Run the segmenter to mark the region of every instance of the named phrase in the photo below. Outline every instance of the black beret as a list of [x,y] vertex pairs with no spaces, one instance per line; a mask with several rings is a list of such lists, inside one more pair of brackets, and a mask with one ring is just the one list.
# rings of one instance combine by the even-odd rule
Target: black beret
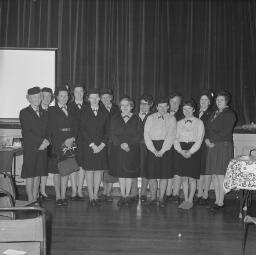
[[93,89],[89,89],[87,92],[87,94],[88,96],[92,94],[100,94],[100,93],[99,89],[95,88],[91,88]]
[[102,95],[106,94],[111,95],[113,95],[113,90],[109,88],[104,88],[100,90],[100,94]]
[[159,97],[161,98],[157,98],[156,101],[156,105],[165,103],[169,104],[168,98],[164,97]]
[[153,96],[148,94],[144,94],[140,97],[140,101],[143,100],[150,104],[153,103]]
[[36,87],[29,88],[27,91],[28,96],[29,95],[32,95],[39,94],[41,91],[40,87],[36,86]]
[[62,86],[57,88],[56,88],[55,92],[56,96],[60,91],[64,91],[69,92],[68,88],[66,86]]
[[43,87],[41,91],[43,92],[47,92],[53,94],[53,93],[52,89],[48,87],[44,87],[44,89]]

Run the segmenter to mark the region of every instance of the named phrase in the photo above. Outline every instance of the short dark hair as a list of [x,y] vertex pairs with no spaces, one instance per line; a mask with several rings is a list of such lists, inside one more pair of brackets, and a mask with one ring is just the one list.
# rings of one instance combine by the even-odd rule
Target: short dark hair
[[184,100],[182,106],[184,107],[185,106],[189,106],[193,108],[195,111],[196,109],[196,105],[195,101],[191,98],[189,99]]
[[175,97],[179,97],[182,101],[183,98],[181,94],[177,92],[173,92],[175,93],[171,93],[169,97],[169,100],[174,98]]
[[164,97],[160,97],[156,99],[156,106],[158,106],[160,104],[167,103],[165,104],[169,105],[169,101],[168,98]]
[[219,91],[216,96],[216,98],[220,96],[223,96],[225,99],[227,105],[230,103],[231,99],[231,94],[229,92],[225,91]]
[[135,105],[135,103],[133,99],[131,97],[127,96],[123,96],[120,100],[119,102],[119,106],[120,106],[121,101],[125,100],[128,101],[132,109],[134,109]]
[[206,90],[202,92],[201,93],[199,99],[200,100],[202,96],[206,96],[209,100],[211,105],[213,98],[214,94],[212,94],[214,93]]

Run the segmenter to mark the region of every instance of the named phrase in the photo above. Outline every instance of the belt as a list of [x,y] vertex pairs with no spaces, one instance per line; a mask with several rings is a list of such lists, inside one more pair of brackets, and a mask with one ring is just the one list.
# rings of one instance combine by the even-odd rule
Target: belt
[[59,130],[63,132],[67,132],[71,131],[71,128],[60,128]]

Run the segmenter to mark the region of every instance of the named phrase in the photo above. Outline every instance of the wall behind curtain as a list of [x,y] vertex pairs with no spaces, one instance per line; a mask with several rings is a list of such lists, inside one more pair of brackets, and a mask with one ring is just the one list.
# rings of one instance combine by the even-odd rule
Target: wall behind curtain
[[169,94],[175,91],[182,93],[186,97],[194,97],[197,101],[200,92],[205,89],[211,89],[215,91],[226,89],[232,93],[232,105],[238,115],[240,123],[256,120],[256,0],[229,0],[217,1],[203,0],[199,1],[183,0],[74,0],[0,0],[0,47],[7,47],[58,48],[57,67],[57,85],[81,83],[87,88],[95,87],[99,88],[106,87],[113,88],[117,101],[122,95],[127,94],[137,99],[144,92],[149,93],[156,97]]

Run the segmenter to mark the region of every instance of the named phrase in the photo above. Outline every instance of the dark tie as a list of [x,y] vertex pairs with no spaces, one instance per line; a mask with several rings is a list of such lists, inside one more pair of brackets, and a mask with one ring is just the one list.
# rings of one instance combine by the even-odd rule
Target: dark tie
[[214,115],[213,120],[220,114],[220,111],[217,110]]
[[192,124],[192,120],[187,120],[186,119],[185,124],[189,123]]

